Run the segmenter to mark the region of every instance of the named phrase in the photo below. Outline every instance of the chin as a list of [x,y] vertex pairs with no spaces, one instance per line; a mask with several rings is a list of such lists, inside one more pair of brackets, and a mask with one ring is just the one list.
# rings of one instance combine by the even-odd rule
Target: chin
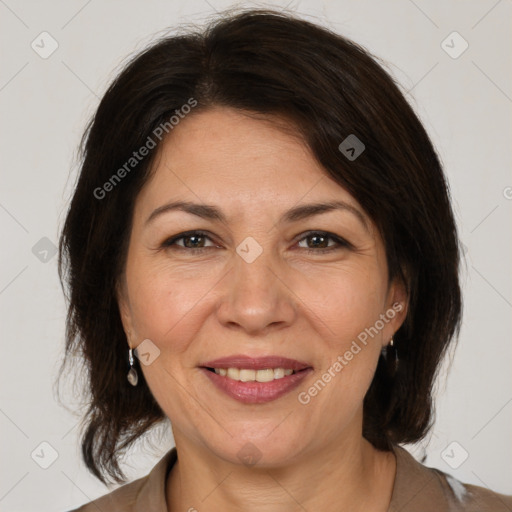
[[240,464],[249,467],[270,468],[284,466],[290,464],[295,458],[300,448],[297,443],[293,442],[288,434],[287,439],[269,436],[266,429],[263,434],[250,436],[251,435],[241,435],[230,438],[228,443],[216,444],[209,444],[213,453],[219,457],[233,464]]

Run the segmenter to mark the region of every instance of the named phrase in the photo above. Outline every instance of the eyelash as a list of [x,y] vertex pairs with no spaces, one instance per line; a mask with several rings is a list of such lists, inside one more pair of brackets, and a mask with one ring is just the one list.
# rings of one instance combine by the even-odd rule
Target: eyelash
[[[333,246],[326,248],[315,249],[301,248],[307,253],[311,254],[316,253],[328,253],[343,248],[352,248],[351,244],[339,237],[331,233],[323,231],[309,231],[297,242],[301,242],[306,239],[315,236],[325,237],[336,242],[337,246]],[[213,242],[208,234],[203,231],[188,231],[177,235],[166,240],[162,244],[162,248],[171,248],[178,241],[195,235],[207,238],[208,239]],[[197,253],[201,253],[215,247],[190,248],[179,246],[175,246],[182,250],[191,251]]]

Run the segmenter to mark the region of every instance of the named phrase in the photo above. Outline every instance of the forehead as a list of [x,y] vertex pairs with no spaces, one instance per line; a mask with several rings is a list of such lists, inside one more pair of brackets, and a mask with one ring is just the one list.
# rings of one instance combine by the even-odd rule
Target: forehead
[[248,211],[276,210],[290,207],[300,202],[322,200],[342,200],[357,207],[355,199],[330,177],[314,157],[297,129],[289,122],[281,118],[255,118],[230,108],[218,107],[213,109],[196,113],[185,118],[173,129],[162,143],[153,167],[153,174],[138,198],[145,211],[177,198],[218,204],[228,211],[232,206],[234,214]]
[[[234,178],[248,182],[271,174],[280,169],[280,176],[291,172],[296,178],[310,173],[324,174],[315,162],[306,144],[299,133],[291,123],[280,118],[262,119],[226,107],[218,107],[191,115],[180,122],[163,142],[160,150],[161,164],[177,170],[187,169],[187,175],[191,177],[197,173],[212,170],[217,177]],[[200,176],[205,179],[210,176]]]

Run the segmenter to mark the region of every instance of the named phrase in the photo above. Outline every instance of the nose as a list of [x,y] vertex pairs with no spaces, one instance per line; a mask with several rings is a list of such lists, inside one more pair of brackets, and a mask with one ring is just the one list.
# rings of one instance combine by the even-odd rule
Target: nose
[[241,330],[250,335],[260,335],[270,330],[284,328],[292,324],[296,315],[298,299],[289,285],[283,267],[276,264],[269,251],[264,250],[260,256],[250,263],[237,254],[234,258],[233,266],[224,278],[222,292],[219,296],[220,305],[217,309],[218,320],[227,328]]

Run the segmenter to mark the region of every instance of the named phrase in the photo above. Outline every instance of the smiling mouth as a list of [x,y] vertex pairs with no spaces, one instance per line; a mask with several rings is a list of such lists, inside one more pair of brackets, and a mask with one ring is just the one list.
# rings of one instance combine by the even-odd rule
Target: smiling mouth
[[281,379],[287,376],[298,373],[303,370],[298,371],[288,368],[284,368],[280,367],[276,368],[258,369],[259,370],[251,369],[237,368],[233,367],[227,368],[215,368],[207,367],[206,369],[228,379],[243,382],[272,382],[270,381]]
[[220,391],[233,399],[246,404],[261,404],[273,401],[289,393],[299,385],[314,370],[308,363],[278,355],[258,356],[251,356],[243,354],[237,354],[202,362],[198,367],[214,386]]

